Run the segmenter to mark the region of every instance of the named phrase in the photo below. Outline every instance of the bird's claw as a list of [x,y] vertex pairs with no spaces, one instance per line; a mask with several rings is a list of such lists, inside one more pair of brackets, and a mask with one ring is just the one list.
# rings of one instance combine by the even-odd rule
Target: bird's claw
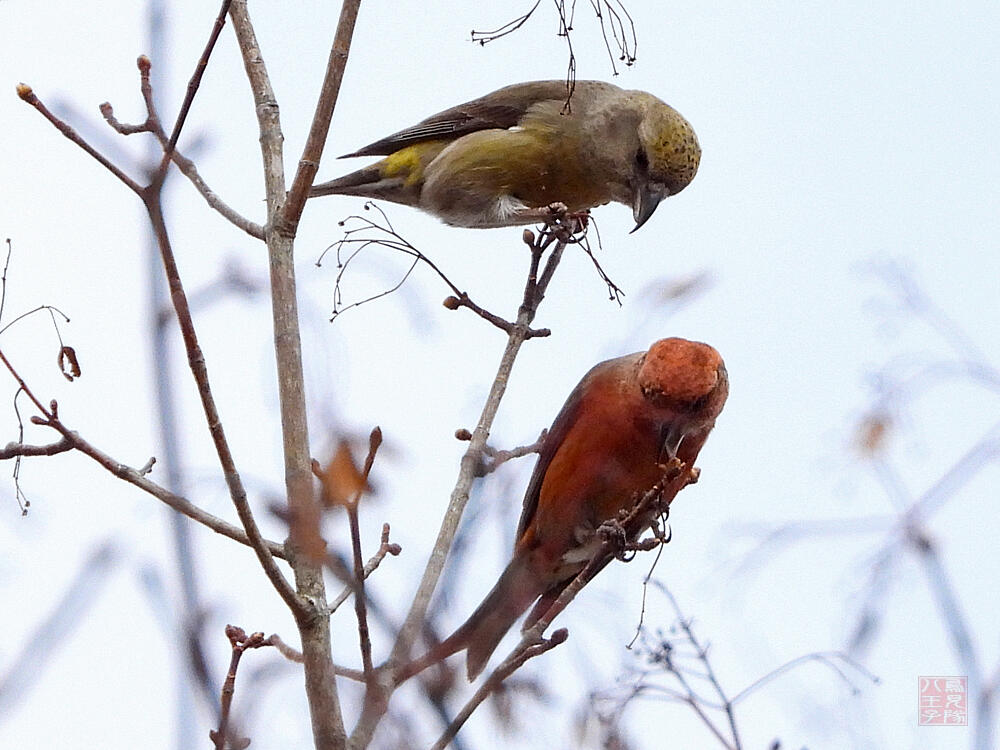
[[550,221],[554,222],[563,220],[568,215],[568,207],[563,203],[558,201],[549,204],[546,208],[550,215]]
[[612,519],[604,522],[597,528],[596,533],[599,539],[604,543],[610,546],[616,559],[623,560],[627,560],[626,553],[628,550],[628,541],[625,529],[617,519]]
[[590,215],[590,210],[570,212],[566,204],[559,202],[554,202],[542,209],[547,213],[546,222],[549,226],[560,230],[570,237],[586,230],[588,226]]

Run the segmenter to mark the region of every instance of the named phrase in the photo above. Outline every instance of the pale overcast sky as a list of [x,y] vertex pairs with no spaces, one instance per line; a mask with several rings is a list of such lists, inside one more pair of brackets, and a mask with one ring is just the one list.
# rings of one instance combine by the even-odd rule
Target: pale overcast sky
[[[603,268],[626,293],[622,307],[610,302],[588,258],[569,252],[535,321],[554,335],[526,344],[492,435],[498,448],[532,441],[591,365],[673,335],[706,341],[723,353],[731,377],[731,399],[701,457],[702,480],[679,496],[672,513],[674,537],[656,569],[712,648],[713,665],[731,695],[788,659],[845,647],[889,528],[766,546],[748,569],[746,525],[889,515],[897,509],[852,447],[854,428],[886,378],[952,355],[948,340],[904,311],[871,266],[897,260],[996,367],[1000,365],[1000,206],[998,200],[1000,109],[1000,6],[996,3],[714,3],[632,1],[639,60],[615,78],[589,4],[578,3],[573,41],[579,76],[656,93],[691,120],[705,150],[698,178],[633,236],[631,211],[618,204],[596,209]],[[142,120],[134,59],[149,49],[142,2],[37,3],[0,2],[0,237],[13,241],[4,320],[45,302],[72,317],[62,334],[78,351],[85,376],[69,385],[54,368],[57,347],[46,318],[37,315],[0,336],[0,345],[44,401],[56,397],[65,421],[115,458],[138,467],[158,451],[150,371],[144,219],[138,200],[14,95],[21,80],[115,155],[142,153],[138,135],[125,142],[102,125],[96,105],[109,99],[122,120]],[[33,507],[21,518],[7,462],[0,488],[1,678],[97,544],[113,542],[115,566],[66,641],[55,643],[0,714],[1,747],[177,747],[173,624],[149,593],[158,574],[171,602],[177,598],[164,509],[81,456],[25,459],[19,480]],[[342,232],[336,221],[361,210],[361,199],[327,198],[308,204],[297,242],[313,453],[324,456],[338,430],[362,435],[379,423],[387,446],[373,473],[380,493],[362,515],[368,546],[386,520],[405,551],[376,574],[373,585],[391,603],[410,597],[431,545],[464,449],[452,432],[473,425],[502,349],[503,335],[465,311],[449,312],[439,305],[448,290],[423,268],[397,294],[328,321],[337,268],[313,262]],[[549,3],[517,34],[484,47],[468,42],[470,30],[499,26],[519,10],[408,1],[363,4],[320,179],[330,179],[364,162],[333,159],[451,105],[514,82],[564,76],[567,52]],[[754,694],[737,707],[745,747],[868,748],[969,748],[969,728],[917,727],[917,677],[961,674],[921,567],[900,554],[880,603],[886,617],[863,659],[881,684],[854,677],[857,695],[829,669],[809,664]],[[469,747],[574,747],[571,725],[587,691],[610,687],[632,658],[624,648],[636,626],[647,559],[608,568],[558,621],[572,632],[568,643],[526,667],[525,674],[550,675],[551,704],[520,710],[531,731],[500,741],[486,708],[467,725]],[[227,300],[201,310],[197,321],[228,435],[271,538],[282,532],[263,509],[282,484],[268,302],[260,297]],[[215,191],[252,220],[265,219],[256,122],[235,41],[225,29],[180,143]],[[976,473],[928,523],[971,629],[984,672],[997,670],[1000,614],[991,588],[998,566],[995,463]],[[996,422],[997,393],[946,380],[898,412],[887,459],[914,495],[922,493]],[[336,3],[250,3],[281,110],[289,174],[301,149],[336,19]],[[527,259],[518,229],[454,230],[409,208],[386,205],[395,227],[491,311],[514,315]],[[217,682],[228,660],[225,622],[296,639],[293,622],[246,550],[201,530],[196,534]],[[264,283],[268,275],[264,248],[225,223],[175,174],[167,217],[188,289],[198,290],[233,262]],[[522,459],[477,486],[472,502],[489,506],[472,570],[440,622],[443,630],[462,622],[502,567],[532,459]],[[175,361],[189,496],[219,515],[233,516],[181,356]],[[261,693],[247,729],[257,748],[311,746],[300,680],[288,671]],[[168,61],[153,68],[169,77],[163,111],[171,117],[218,9],[186,0],[169,4]],[[714,740],[684,705],[649,701],[632,705],[625,724],[637,748],[709,748]],[[402,263],[376,253],[343,282],[348,302],[392,283]],[[656,302],[655,286],[700,274],[713,283],[680,310]],[[335,618],[337,661],[358,664],[353,614],[346,608]],[[2,377],[1,443],[18,439],[11,381]],[[671,608],[651,594],[646,622],[670,626]],[[212,719],[198,708],[191,735],[202,747]],[[386,654],[388,634],[375,632],[376,656]],[[439,729],[429,718],[419,734],[432,742]],[[331,539],[346,533],[340,518],[330,526]],[[30,428],[31,443],[52,437]]]

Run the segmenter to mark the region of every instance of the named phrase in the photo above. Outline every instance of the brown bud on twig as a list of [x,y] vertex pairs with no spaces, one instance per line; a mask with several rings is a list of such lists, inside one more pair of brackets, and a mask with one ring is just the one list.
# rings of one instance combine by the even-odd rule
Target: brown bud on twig
[[446,308],[450,310],[454,310],[458,309],[461,305],[460,301],[457,297],[453,296],[449,296],[444,299],[442,304]]
[[137,59],[137,66],[140,72],[144,74],[150,73],[151,65],[151,61],[149,57],[145,55],[140,55]]
[[568,628],[561,628],[554,631],[549,638],[549,643],[556,645],[560,644],[566,641],[568,637]]
[[245,640],[246,634],[244,630],[238,626],[231,625],[227,624],[225,628],[225,634],[230,641],[234,645]]
[[28,101],[34,96],[32,88],[28,85],[23,83],[19,83],[16,88],[16,92],[21,99],[25,101]]
[[533,246],[535,241],[535,234],[531,229],[525,228],[522,234],[522,239],[525,244],[529,246]]
[[455,431],[455,438],[461,441],[469,441],[472,437],[472,433],[468,429],[464,428],[460,428]]
[[382,432],[379,426],[375,426],[372,430],[369,437],[369,450],[370,454],[374,454],[381,445],[383,438]]

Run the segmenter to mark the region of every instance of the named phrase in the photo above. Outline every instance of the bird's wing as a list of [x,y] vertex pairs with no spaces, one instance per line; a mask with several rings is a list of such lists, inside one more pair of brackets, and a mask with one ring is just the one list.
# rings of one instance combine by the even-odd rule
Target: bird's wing
[[509,86],[477,99],[454,107],[434,115],[415,125],[383,138],[341,158],[391,154],[407,146],[427,140],[444,139],[452,140],[472,132],[487,129],[507,129],[516,125],[530,107],[541,101],[567,99],[566,81],[538,81]]
[[519,541],[531,523],[538,505],[540,492],[549,465],[571,429],[578,419],[585,402],[585,396],[594,380],[602,378],[608,371],[620,366],[622,357],[599,363],[588,372],[570,394],[546,435],[539,453],[539,457],[527,487],[523,503],[522,513],[518,526],[515,539]]

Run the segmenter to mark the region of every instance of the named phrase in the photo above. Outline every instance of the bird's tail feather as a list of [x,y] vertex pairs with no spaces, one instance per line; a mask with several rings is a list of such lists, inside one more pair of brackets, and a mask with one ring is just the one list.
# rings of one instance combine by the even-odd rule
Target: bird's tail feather
[[542,592],[543,588],[525,559],[516,557],[508,566],[492,590],[463,626],[455,633],[464,632],[467,655],[467,670],[469,681],[474,680],[481,672],[504,636],[517,620]]
[[[381,197],[386,187],[383,180],[380,163],[376,163],[333,180],[312,186],[309,197],[315,197],[329,195],[350,195],[375,198]],[[400,180],[392,180],[397,184]]]
[[542,592],[543,587],[524,559],[515,558],[508,566],[494,587],[463,625],[423,657],[411,663],[403,672],[404,679],[445,658],[463,649],[467,649],[467,673],[470,681],[474,680],[483,670],[487,662],[508,630]]

